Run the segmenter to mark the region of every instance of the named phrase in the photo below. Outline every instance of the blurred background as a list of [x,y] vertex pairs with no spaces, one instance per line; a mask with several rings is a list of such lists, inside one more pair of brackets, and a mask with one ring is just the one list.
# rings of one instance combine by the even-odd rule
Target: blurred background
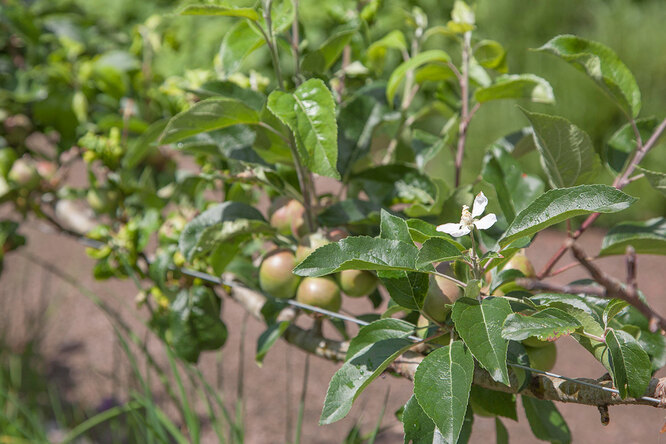
[[[0,0],[0,120],[4,125],[0,146],[20,140],[27,148],[66,151],[90,130],[103,131],[119,125],[120,111],[131,101],[144,104],[140,118],[131,118],[130,129],[140,132],[156,119],[175,114],[186,105],[182,92],[217,76],[220,43],[233,22],[230,18],[182,17],[173,13],[188,2],[161,0]],[[133,388],[138,410],[153,401],[172,416],[169,389],[178,393],[178,381],[195,378],[185,371],[167,370],[169,383],[159,394],[165,399],[149,400],[139,369],[147,357],[122,343],[129,340],[91,299],[96,294],[123,319],[134,317],[132,283],[97,284],[90,279],[92,263],[76,243],[31,230],[28,252],[61,265],[59,271],[48,271],[25,256],[7,261],[0,285],[2,315],[0,341],[0,443],[18,429],[31,431],[36,441],[57,442],[93,413],[119,406]],[[621,113],[601,91],[576,70],[552,56],[529,51],[559,34],[573,34],[598,41],[612,48],[635,75],[643,96],[642,117],[664,117],[666,102],[666,9],[661,0],[532,0],[480,0],[475,3],[480,36],[499,41],[507,50],[509,73],[535,73],[553,84],[556,105],[520,104],[530,109],[563,116],[589,133],[598,151],[603,154],[608,139],[625,122]],[[246,442],[286,442],[284,429],[294,430],[300,380],[285,376],[302,372],[304,356],[283,346],[272,351],[262,370],[248,357],[244,367],[243,342],[236,336],[220,356],[206,356],[201,366],[230,413],[229,426],[246,434]],[[336,366],[312,363],[321,374],[310,386],[303,442],[363,442],[359,436],[373,432],[389,385],[392,399],[376,442],[400,442],[400,431],[392,414],[410,388],[402,381],[387,383],[365,394],[368,410],[355,408],[351,417],[335,427],[319,428],[315,425],[325,387]],[[513,101],[498,101],[482,106],[471,126],[463,178],[470,180],[479,175],[484,147],[493,141],[528,124]],[[346,20],[346,11],[357,6],[356,0],[329,1],[301,0],[301,21],[308,45],[316,46]],[[374,41],[403,24],[414,5],[426,11],[430,23],[447,23],[452,0],[385,0],[370,39]],[[647,196],[617,218],[637,220],[666,214],[666,200],[641,180],[626,187],[625,192]],[[605,442],[658,442],[659,414],[647,414],[649,435],[637,435],[614,424]],[[118,430],[129,430],[128,422],[137,421],[135,436],[100,432],[85,438],[97,442],[141,442],[141,421],[124,412],[115,412],[124,422],[109,423]],[[260,79],[269,73],[269,54],[261,48],[244,62],[242,72]],[[577,433],[600,428],[595,412],[563,413]],[[666,172],[666,150],[654,149],[645,162],[654,170]],[[535,152],[520,159],[527,172],[542,175]],[[575,376],[597,376],[600,371],[592,361],[582,370],[564,368]],[[247,356],[251,356],[261,325],[250,322]],[[65,283],[64,271],[94,290],[91,294]],[[433,175],[450,175],[445,159],[430,165]],[[246,422],[239,422],[234,399],[246,399]],[[490,425],[472,437],[474,442],[484,442],[483,430],[491,431]],[[225,310],[225,319],[241,319],[241,313]],[[389,58],[384,78],[399,61]],[[145,334],[136,320],[127,322],[140,334]],[[160,355],[158,364],[170,369],[168,358]],[[216,443],[221,438],[209,431],[206,439]],[[557,235],[543,250],[559,245]],[[626,414],[631,425],[631,415],[643,415],[636,409]],[[212,396],[204,389],[193,398]],[[26,117],[26,121],[11,120],[17,113]],[[238,389],[244,379],[248,387],[245,393]],[[601,222],[609,225],[617,219],[606,217]],[[532,257],[537,266],[546,258]],[[658,274],[659,262],[651,268]],[[205,419],[208,428],[214,419]],[[432,45],[447,44],[433,40]]]

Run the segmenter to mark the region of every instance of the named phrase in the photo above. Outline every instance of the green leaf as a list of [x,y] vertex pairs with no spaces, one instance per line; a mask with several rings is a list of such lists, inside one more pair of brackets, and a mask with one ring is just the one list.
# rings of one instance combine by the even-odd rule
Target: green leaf
[[[618,173],[622,170],[630,155],[637,147],[636,137],[632,123],[627,123],[615,132],[608,141],[605,152],[603,153],[605,162],[609,165],[611,169]],[[638,119],[634,122],[643,142],[647,141],[654,131],[658,124],[658,120],[655,117]]]
[[221,300],[211,289],[204,287],[192,287],[194,288],[181,290],[171,304],[169,314],[169,329],[170,333],[169,342],[179,356],[190,362],[196,362],[201,351],[218,349],[224,345],[227,335],[226,325],[220,320]]
[[337,168],[341,175],[348,176],[356,162],[368,153],[375,128],[382,123],[386,108],[385,103],[377,98],[378,94],[383,96],[384,88],[375,84],[361,89],[349,100],[345,100],[340,106],[337,119],[338,125],[338,159]]
[[424,358],[417,368],[414,380],[414,392],[419,404],[428,417],[432,419],[443,438],[442,442],[451,443],[456,443],[461,432],[466,414],[469,395],[474,373],[474,361],[471,354],[467,352],[460,340],[449,345],[435,350]]
[[538,198],[517,215],[500,240],[500,245],[505,246],[509,244],[514,240],[524,236],[529,236],[543,229],[576,216],[597,212],[602,213],[614,213],[624,210],[634,203],[637,199],[607,185],[583,185],[575,187],[550,190]]
[[482,67],[489,69],[493,69],[500,73],[507,73],[506,52],[499,42],[492,40],[482,40],[476,44],[474,50],[474,57]]
[[447,145],[449,138],[449,134],[446,133],[442,136],[436,135],[417,129],[412,131],[411,149],[414,153],[414,162],[420,171],[424,171],[428,163],[435,158],[440,151]]
[[356,26],[350,27],[347,24],[343,29],[332,34],[317,50],[307,53],[303,58],[301,65],[302,72],[323,73],[329,70],[338,59],[342,53],[344,49],[349,43],[357,30]]
[[497,77],[492,85],[477,89],[474,94],[475,101],[482,103],[494,100],[509,99],[526,99],[540,103],[554,103],[555,99],[551,85],[544,79],[538,76],[531,74],[524,74],[520,75],[505,75]]
[[227,76],[236,72],[241,66],[244,60],[253,52],[265,44],[264,38],[251,26],[245,21],[241,21],[230,28],[225,34],[221,44],[219,53],[222,69]]
[[260,19],[260,15],[253,8],[238,8],[216,5],[198,5],[189,5],[180,11],[179,15],[192,15],[215,16],[226,16],[246,18],[256,22]]
[[538,439],[550,442],[556,444],[567,444],[571,442],[571,433],[564,419],[561,415],[552,401],[546,400],[542,400],[525,396],[521,397],[527,419],[534,434]]
[[666,255],[666,218],[655,218],[642,222],[624,222],[617,225],[607,232],[602,242],[600,256],[621,255],[626,254],[626,248],[631,245],[637,253],[642,254]]
[[462,255],[458,248],[450,241],[444,238],[436,237],[427,240],[423,245],[418,254],[416,264],[416,268],[421,269],[434,262],[439,262],[450,261],[462,258]]
[[259,116],[257,112],[242,102],[235,99],[223,98],[210,98],[194,104],[191,108],[176,115],[170,120],[161,136],[160,142],[164,144],[173,143],[194,135],[239,124],[254,124],[259,122]]
[[604,309],[602,316],[603,321],[605,326],[609,326],[608,325],[612,319],[629,305],[629,303],[623,300],[617,299],[611,299]]
[[496,435],[496,444],[509,444],[509,435],[507,430],[499,418],[495,417]]
[[330,424],[344,418],[351,408],[354,401],[367,385],[383,372],[390,363],[414,344],[407,338],[413,331],[413,325],[396,319],[381,319],[361,328],[357,336],[351,341],[346,360],[342,367],[335,373],[330,382],[319,424]]
[[414,242],[424,243],[431,238],[441,238],[446,240],[455,246],[461,252],[467,249],[461,244],[452,239],[449,235],[436,231],[436,226],[420,219],[407,219],[407,224],[409,228],[410,234]]
[[609,329],[605,337],[610,355],[610,362],[612,369],[612,375],[615,387],[619,390],[620,396],[623,400],[628,395],[636,398],[643,397],[651,379],[651,364],[648,355],[635,338],[625,331]]
[[654,189],[658,191],[666,197],[666,173],[652,171],[639,167],[636,168],[643,173],[650,184]]
[[256,233],[269,233],[273,231],[258,210],[251,206],[240,202],[229,201],[214,206],[197,216],[186,225],[181,234],[179,241],[179,248],[182,254],[190,261],[195,257],[206,254],[220,243],[229,242],[235,239],[241,239]]
[[259,367],[262,367],[264,358],[270,349],[275,343],[284,333],[290,325],[290,321],[281,321],[281,322],[269,325],[267,329],[259,337],[257,343],[257,351],[255,355],[255,361]]
[[336,168],[338,151],[337,144],[337,125],[335,115],[335,104],[331,92],[320,79],[311,79],[301,84],[292,94],[277,90],[272,92],[268,99],[268,109],[290,128],[294,134],[300,159],[309,170],[317,174],[334,178],[340,180],[340,176]]
[[602,44],[571,35],[561,35],[552,39],[537,50],[553,54],[565,60],[579,70],[585,73],[621,108],[629,115],[636,117],[641,109],[641,95],[637,84],[631,72],[610,48]]
[[550,184],[555,188],[569,187],[590,181],[597,175],[601,165],[599,157],[595,151],[590,138],[585,132],[567,120],[561,117],[537,113],[531,113],[523,109],[522,111],[530,121],[534,130],[534,138],[536,146],[541,156],[541,163],[549,179]]
[[413,243],[410,235],[408,226],[405,220],[397,216],[395,216],[383,209],[381,210],[380,231],[380,237],[384,239],[397,240],[409,244]]
[[413,394],[405,405],[402,415],[402,419],[404,430],[404,442],[407,444],[433,444],[443,442],[443,438],[440,432],[435,426],[434,422],[425,414],[414,395]]
[[474,299],[466,297],[456,300],[452,310],[452,317],[456,330],[481,366],[487,370],[493,379],[508,386],[510,382],[506,365],[508,342],[502,336],[502,325],[507,317],[512,313],[511,307],[508,301],[502,298],[489,297],[480,302]]
[[166,126],[168,121],[167,119],[161,119],[150,125],[137,139],[130,143],[126,152],[122,160],[123,167],[129,168],[133,168],[136,166],[150,153],[151,149],[156,149],[156,143]]
[[471,387],[470,399],[470,403],[474,409],[477,405],[484,411],[495,415],[509,418],[517,421],[516,402],[515,395],[509,393],[492,390],[475,385]]
[[582,326],[576,318],[557,308],[546,308],[545,310],[537,312],[530,316],[526,316],[521,314],[513,314],[506,318],[502,331],[502,336],[507,339],[519,341],[526,339],[533,336],[543,340],[550,338],[556,338],[563,335],[568,335]]
[[414,325],[408,322],[398,319],[383,319],[371,323],[361,328],[357,336],[351,340],[346,354],[345,361],[348,361],[374,343],[387,339],[398,338],[405,338],[414,333]]
[[394,240],[360,236],[356,237],[348,237],[338,242],[325,245],[316,250],[294,268],[294,273],[301,276],[322,276],[340,271],[349,269],[368,270],[393,270],[416,271],[415,263],[418,250],[414,245]]
[[346,199],[346,200],[338,202],[328,207],[317,216],[319,223],[324,226],[335,227],[342,225],[353,224],[370,224],[375,225],[379,220],[379,213],[381,206],[375,203],[356,199]]
[[429,63],[438,63],[446,65],[451,60],[449,55],[445,52],[440,50],[430,50],[419,53],[419,54],[398,66],[392,73],[387,84],[386,93],[387,100],[389,104],[392,104],[397,90],[407,73],[408,72]]
[[[292,24],[295,18],[295,14],[296,12],[292,0],[276,0],[272,2],[271,14],[273,34],[277,35],[287,30]],[[266,26],[264,26],[265,30]]]
[[382,69],[388,49],[394,49],[402,52],[407,49],[407,44],[403,33],[399,30],[393,30],[378,41],[373,42],[368,48],[366,54],[369,64],[377,69]]
[[380,279],[394,302],[402,307],[414,310],[422,310],[429,286],[429,277],[428,273],[399,271],[395,270],[388,270],[386,271],[378,271],[377,275]]
[[437,198],[437,187],[429,176],[410,166],[397,164],[382,165],[365,169],[356,173],[351,177],[350,188],[356,191],[364,191],[372,201],[388,206],[399,203],[408,203],[428,205],[433,205]]
[[482,170],[482,177],[494,187],[504,216],[508,223],[512,222],[517,212],[522,210],[538,196],[543,194],[544,186],[543,182],[537,177],[524,174],[520,166],[503,144],[503,139],[490,146],[484,158]]

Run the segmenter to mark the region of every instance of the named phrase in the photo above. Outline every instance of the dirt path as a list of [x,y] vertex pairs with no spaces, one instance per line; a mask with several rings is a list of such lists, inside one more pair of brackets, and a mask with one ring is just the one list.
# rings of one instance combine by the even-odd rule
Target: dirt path
[[[110,321],[88,298],[32,263],[19,253],[6,257],[6,268],[0,281],[0,320],[9,332],[9,339],[17,351],[33,334],[42,333],[41,351],[51,363],[50,370],[54,381],[63,389],[70,400],[94,407],[109,397],[125,399],[129,370],[116,343]],[[252,444],[284,443],[288,424],[295,422],[305,357],[303,352],[279,342],[269,353],[261,369],[254,362],[254,348],[263,326],[252,319],[248,319],[245,353],[240,357],[240,326],[244,318],[244,311],[232,302],[226,301],[223,316],[230,330],[230,337],[222,355],[205,354],[199,365],[210,381],[221,380],[222,391],[230,406],[238,386],[237,370],[241,358],[245,368],[246,442]],[[402,430],[393,413],[411,396],[411,382],[385,375],[370,385],[357,401],[349,416],[336,424],[322,427],[317,425],[328,382],[338,366],[314,357],[310,361],[310,375],[302,443],[338,443],[359,420],[363,430],[368,431],[377,420],[382,407],[387,407],[383,423],[387,429],[378,437],[377,443],[402,443]],[[659,433],[666,411],[648,407],[612,407],[610,425],[602,427],[597,409],[573,405],[560,405],[560,409],[567,420],[577,443],[660,443],[666,441]],[[31,229],[27,251],[75,275],[121,315],[141,336],[145,333],[134,307],[135,288],[131,282],[95,282],[91,277],[92,261],[86,257],[82,247],[73,240]],[[665,284],[666,258],[642,255],[639,259],[639,283],[652,306],[666,314]],[[604,372],[602,367],[572,340],[566,338],[557,342],[560,356],[568,355],[574,359],[559,359],[553,371],[573,377],[598,377]],[[543,232],[527,252],[538,269],[558,247],[563,237],[562,233]],[[513,442],[527,443],[538,442],[532,435],[524,415],[520,414],[520,422],[504,420]],[[476,418],[471,443],[494,442],[494,419]],[[344,303],[345,309],[357,315],[371,310],[370,302],[347,299]],[[591,232],[582,237],[583,245],[590,253],[597,253],[601,232]],[[622,260],[610,258],[602,261],[614,275],[623,276]],[[158,340],[151,340],[150,349],[162,364],[167,364]],[[558,276],[557,281],[564,283],[584,275],[575,269]]]

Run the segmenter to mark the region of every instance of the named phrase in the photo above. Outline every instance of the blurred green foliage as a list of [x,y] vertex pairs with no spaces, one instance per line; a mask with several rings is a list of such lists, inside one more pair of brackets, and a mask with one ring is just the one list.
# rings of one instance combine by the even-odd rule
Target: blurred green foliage
[[[184,105],[182,88],[195,87],[219,74],[219,43],[234,21],[230,18],[177,16],[173,13],[192,1],[68,0],[38,0],[31,2],[8,0],[0,8],[0,120],[15,113],[27,113],[41,130],[56,129],[59,133],[58,149],[64,151],[88,132],[104,132],[121,125],[119,111],[129,105],[137,108],[130,120],[130,131],[140,135],[151,123],[180,111]],[[661,49],[666,43],[666,12],[660,0],[573,0],[524,2],[519,0],[477,0],[476,7],[478,26],[484,36],[499,41],[506,49],[510,72],[531,72],[547,79],[553,86],[557,102],[553,105],[528,104],[528,109],[561,115],[588,132],[600,154],[611,135],[624,123],[620,110],[584,76],[554,57],[530,51],[556,35],[570,33],[601,42],[612,48],[634,73],[644,97],[644,115],[658,114],[666,108],[666,61]],[[495,101],[483,106],[471,125],[463,179],[469,181],[478,176],[485,147],[494,140],[529,124],[512,101]],[[320,2],[301,0],[302,48],[315,48],[348,23],[348,10],[362,8],[368,3],[355,0]],[[362,35],[368,44],[405,25],[414,6],[426,11],[429,24],[446,24],[454,0],[383,0],[375,24]],[[628,193],[649,195],[631,209],[637,217],[660,215],[666,210],[664,198],[650,191],[644,180],[629,185]],[[257,72],[271,77],[267,48],[259,48],[242,64],[242,73]],[[535,152],[520,160],[527,173],[542,174]],[[444,157],[431,165],[432,174],[450,176],[450,159]],[[663,171],[666,161],[663,150],[653,150],[646,161]],[[399,62],[399,54],[389,52],[382,75],[385,79]],[[458,50],[442,38],[432,38],[428,47],[443,47],[455,57]],[[252,0],[237,0],[234,5],[252,5]],[[285,59],[287,77],[291,64]]]

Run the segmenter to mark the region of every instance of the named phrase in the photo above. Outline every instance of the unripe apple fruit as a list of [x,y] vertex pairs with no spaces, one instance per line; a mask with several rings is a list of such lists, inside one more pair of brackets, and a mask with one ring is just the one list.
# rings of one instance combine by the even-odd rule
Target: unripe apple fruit
[[340,309],[342,300],[340,290],[336,282],[332,278],[324,277],[306,277],[297,288],[296,300],[299,302],[336,312]]
[[521,271],[525,277],[532,278],[536,276],[535,271],[530,261],[526,255],[524,249],[522,249],[512,257],[504,266],[504,270],[515,269]]
[[453,304],[460,296],[461,292],[458,286],[451,281],[445,278],[430,274],[429,288],[424,302],[423,311],[431,318],[438,322],[444,322],[451,309],[448,305]]
[[554,343],[549,343],[545,346],[541,347],[534,347],[524,346],[527,353],[531,367],[543,371],[550,371],[553,367],[556,361],[557,355],[557,350]]
[[18,157],[15,150],[9,147],[5,147],[0,149],[0,177],[6,178],[8,174],[11,169],[13,164],[17,159]]
[[295,294],[301,277],[293,275],[292,271],[295,265],[295,256],[290,250],[275,250],[267,255],[264,259],[260,267],[259,274],[259,283],[262,290],[276,298],[287,299],[292,298]]
[[294,236],[299,237],[303,235],[304,227],[304,212],[305,210],[302,204],[296,200],[292,199],[285,203],[281,200],[276,201],[277,207],[272,213],[270,217],[270,223],[280,234],[285,235],[293,234]]
[[39,185],[40,177],[32,161],[21,157],[14,162],[8,174],[9,181],[13,182],[20,186],[30,189],[37,187]]
[[344,270],[339,273],[339,277],[338,279],[342,292],[351,297],[358,298],[368,295],[377,288],[377,278],[373,273],[363,270]]
[[325,245],[331,242],[323,232],[319,231],[305,236],[300,240],[296,252],[296,262],[299,263],[305,259],[308,256],[315,250],[324,245]]

